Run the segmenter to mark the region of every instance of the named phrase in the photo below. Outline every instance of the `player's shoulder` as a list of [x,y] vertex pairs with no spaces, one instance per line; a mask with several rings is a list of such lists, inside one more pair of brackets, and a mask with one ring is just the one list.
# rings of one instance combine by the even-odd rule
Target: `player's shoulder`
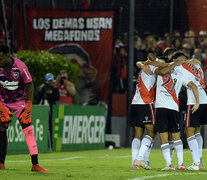
[[25,67],[26,66],[24,62],[21,60],[17,58],[13,58],[14,62],[14,64],[18,67]]

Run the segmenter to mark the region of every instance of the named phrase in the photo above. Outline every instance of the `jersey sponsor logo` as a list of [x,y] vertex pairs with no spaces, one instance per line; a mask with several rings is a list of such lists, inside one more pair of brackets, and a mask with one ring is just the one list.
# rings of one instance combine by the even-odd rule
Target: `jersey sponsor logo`
[[9,90],[16,90],[18,87],[18,82],[16,81],[10,81],[12,82],[6,81],[0,81],[0,83],[3,87],[4,88],[5,88]]

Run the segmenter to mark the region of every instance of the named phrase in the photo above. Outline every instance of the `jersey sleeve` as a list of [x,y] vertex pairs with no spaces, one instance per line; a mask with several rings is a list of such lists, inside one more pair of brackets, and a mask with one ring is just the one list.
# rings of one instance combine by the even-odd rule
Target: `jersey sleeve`
[[195,82],[195,78],[194,75],[187,70],[183,68],[180,68],[180,69],[182,73],[181,74],[181,78],[183,79],[184,85],[184,86],[188,87],[187,84],[192,81],[194,84],[198,84]]
[[151,72],[152,70],[153,74],[158,67],[152,66],[154,65],[149,65]]
[[180,79],[181,77],[183,81],[183,85],[187,88],[188,87],[188,83],[192,81],[193,82],[194,82],[194,78],[195,79],[193,75],[190,73],[188,73],[184,68],[181,74]]
[[32,81],[32,78],[28,69],[26,65],[22,62],[19,64],[20,66],[19,70],[20,68],[20,73],[24,83],[28,83]]

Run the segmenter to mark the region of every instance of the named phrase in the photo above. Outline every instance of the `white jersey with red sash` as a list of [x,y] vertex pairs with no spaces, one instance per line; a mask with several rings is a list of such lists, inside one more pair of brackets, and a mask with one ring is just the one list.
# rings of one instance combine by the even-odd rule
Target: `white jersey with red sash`
[[155,104],[155,108],[164,108],[179,111],[179,106],[178,95],[180,91],[182,86],[187,86],[187,85],[191,80],[186,77],[187,78],[183,78],[183,76],[180,72],[176,70],[176,66],[171,72],[162,76],[158,75],[157,79],[156,98]]
[[[139,76],[137,80],[136,90],[132,101],[132,104],[150,104],[154,102],[155,93],[155,89],[156,75],[154,74],[150,75],[146,74],[142,69],[139,74]],[[151,71],[154,71],[155,66],[149,65]]]
[[[199,64],[195,64],[195,66],[191,67],[186,63],[183,63],[182,66],[184,68],[180,69],[180,70],[184,77],[188,76],[197,87],[198,88],[199,98],[200,104],[207,104],[207,96],[205,90],[204,74],[202,69]],[[192,89],[188,87],[187,90],[187,95],[188,99],[187,101],[187,105],[192,105],[196,104],[196,100],[194,95]]]

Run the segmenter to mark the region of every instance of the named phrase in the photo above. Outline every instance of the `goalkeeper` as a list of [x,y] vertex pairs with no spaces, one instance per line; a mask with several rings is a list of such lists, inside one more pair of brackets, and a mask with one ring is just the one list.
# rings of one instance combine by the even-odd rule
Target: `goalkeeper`
[[31,113],[33,94],[33,84],[32,79],[27,67],[21,60],[11,57],[9,53],[9,48],[6,44],[2,43],[0,46],[0,169],[6,169],[4,164],[7,151],[7,143],[8,145],[7,136],[7,129],[11,120],[11,116],[13,116],[12,111],[16,116],[20,123],[26,138],[26,142],[29,149],[30,154],[32,163],[32,171],[50,172],[49,170],[42,168],[38,163],[38,152],[37,145],[31,124]]

